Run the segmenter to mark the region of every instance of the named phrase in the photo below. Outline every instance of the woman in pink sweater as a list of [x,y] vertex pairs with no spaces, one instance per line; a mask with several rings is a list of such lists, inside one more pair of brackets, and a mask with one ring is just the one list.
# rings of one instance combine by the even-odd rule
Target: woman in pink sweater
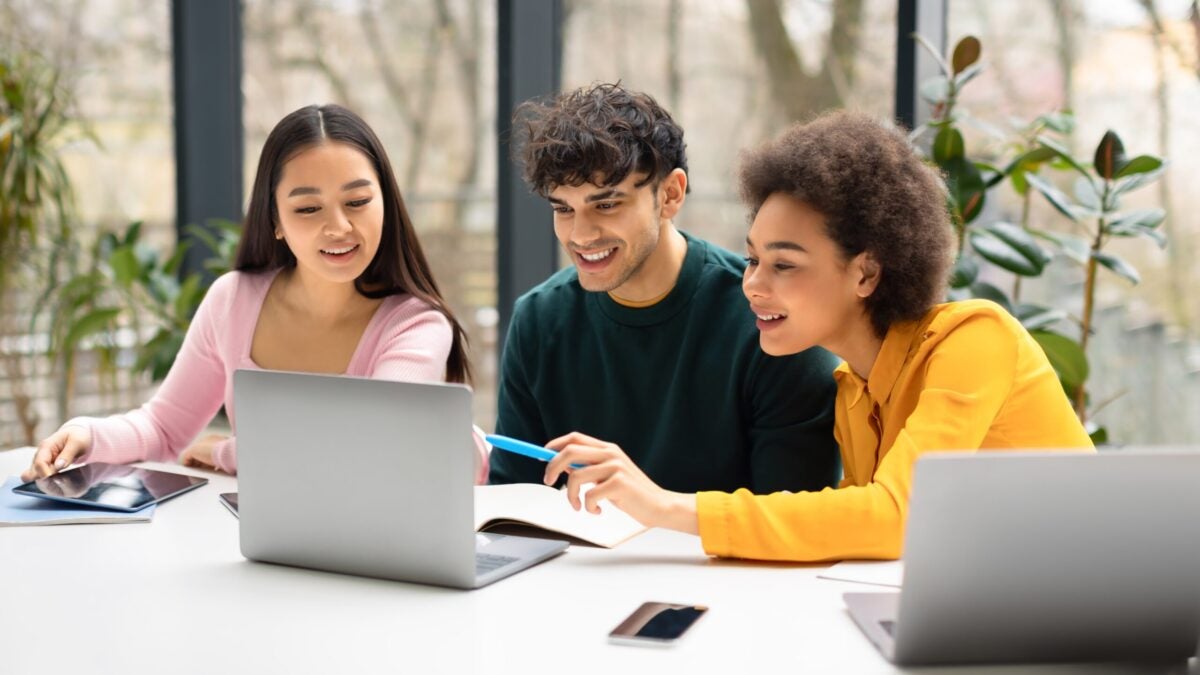
[[[233,425],[233,371],[248,368],[339,374],[392,380],[469,382],[470,376],[463,330],[441,297],[413,228],[383,146],[368,125],[354,113],[335,105],[305,107],[286,116],[270,133],[262,151],[235,265],[237,270],[216,279],[198,309],[171,370],[152,400],[135,411],[106,418],[75,418],[40,444],[23,480],[47,476],[75,462],[174,461],[237,473],[236,438],[212,435],[194,441],[223,404]],[[486,454],[478,441],[477,483],[487,476]]]

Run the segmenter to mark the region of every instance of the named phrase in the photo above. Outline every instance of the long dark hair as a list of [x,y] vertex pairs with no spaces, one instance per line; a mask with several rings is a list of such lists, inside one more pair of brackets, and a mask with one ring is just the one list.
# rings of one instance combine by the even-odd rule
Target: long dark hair
[[450,382],[470,382],[471,374],[466,351],[467,338],[464,330],[445,302],[433,277],[401,195],[390,163],[382,144],[366,122],[353,112],[340,106],[331,104],[322,106],[310,105],[290,113],[276,125],[267,138],[261,154],[234,268],[248,273],[295,266],[297,261],[285,242],[274,237],[278,215],[274,194],[286,162],[301,150],[324,141],[336,141],[355,147],[370,159],[380,182],[384,207],[384,219],[379,249],[365,271],[355,281],[355,289],[366,298],[378,298],[403,293],[419,298],[442,313],[452,325],[453,339],[444,377]]

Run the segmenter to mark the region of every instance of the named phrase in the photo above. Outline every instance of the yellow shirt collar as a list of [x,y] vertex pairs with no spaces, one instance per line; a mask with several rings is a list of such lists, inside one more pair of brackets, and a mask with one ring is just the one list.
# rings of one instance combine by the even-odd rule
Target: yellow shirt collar
[[918,347],[933,333],[927,329],[937,313],[936,308],[919,321],[909,321],[893,324],[889,329],[867,379],[861,378],[844,362],[835,369],[834,376],[839,385],[849,396],[849,408],[854,408],[866,393],[873,401],[883,404],[888,401],[904,367]]

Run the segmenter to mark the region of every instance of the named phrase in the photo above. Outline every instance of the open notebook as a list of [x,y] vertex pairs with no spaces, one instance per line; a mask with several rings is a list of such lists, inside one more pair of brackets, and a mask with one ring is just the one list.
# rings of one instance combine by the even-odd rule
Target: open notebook
[[577,512],[572,509],[564,491],[537,484],[475,486],[475,529],[479,531],[501,528],[508,526],[530,527],[568,536],[600,547],[613,548],[648,529],[607,501],[601,503],[602,514],[592,514],[582,510]]

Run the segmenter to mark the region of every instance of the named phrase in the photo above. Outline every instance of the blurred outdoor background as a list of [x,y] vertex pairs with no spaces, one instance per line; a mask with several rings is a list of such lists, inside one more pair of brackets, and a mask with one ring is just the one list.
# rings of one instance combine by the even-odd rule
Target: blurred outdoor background
[[[982,69],[957,100],[969,156],[1000,165],[1014,154],[1012,139],[1040,115],[1072,110],[1075,120],[1056,137],[1087,162],[1107,129],[1117,131],[1129,157],[1146,154],[1167,160],[1158,180],[1126,196],[1122,209],[1162,209],[1163,248],[1147,237],[1115,237],[1109,249],[1137,270],[1138,283],[1112,272],[1097,276],[1087,389],[1094,421],[1106,427],[1110,441],[1127,444],[1200,442],[1200,273],[1193,264],[1200,241],[1200,192],[1190,183],[1200,172],[1200,20],[1195,0],[947,0],[946,27],[949,47],[968,34],[980,39]],[[0,448],[23,445],[49,434],[66,416],[107,414],[141,405],[154,390],[153,365],[138,350],[168,319],[155,313],[153,300],[129,301],[134,310],[100,314],[80,327],[80,319],[117,301],[62,290],[73,279],[99,270],[116,297],[141,291],[119,264],[93,265],[103,233],[113,233],[101,254],[120,248],[135,221],[137,273],[153,268],[162,286],[177,241],[170,1],[162,0],[0,0],[0,63],[36,60],[57,74],[63,128],[47,140],[47,152],[60,160],[71,193],[38,213],[36,241],[25,241],[19,255],[5,255],[0,310]],[[280,117],[303,105],[336,101],[359,112],[382,137],[441,288],[469,332],[476,377],[476,422],[489,431],[493,426],[499,316],[497,286],[497,82],[497,3],[479,0],[243,0],[241,18],[245,196],[265,137]],[[893,119],[897,50],[897,3],[884,0],[566,0],[563,5],[562,88],[614,81],[653,94],[682,123],[688,145],[692,191],[677,225],[734,251],[741,251],[747,223],[732,177],[739,152],[824,109],[842,106]],[[1056,329],[1077,339],[1086,269],[1046,242],[1050,263],[1018,284],[1021,299],[1061,310]],[[991,189],[978,221],[1009,221],[1064,234],[1077,227],[1040,196],[1028,200],[1006,181]],[[979,277],[1010,293],[1018,279],[1001,267],[985,265]],[[1044,178],[1071,194],[1071,177],[1047,166]],[[162,291],[187,311],[189,288]],[[6,152],[4,120],[0,115],[0,153]]]

